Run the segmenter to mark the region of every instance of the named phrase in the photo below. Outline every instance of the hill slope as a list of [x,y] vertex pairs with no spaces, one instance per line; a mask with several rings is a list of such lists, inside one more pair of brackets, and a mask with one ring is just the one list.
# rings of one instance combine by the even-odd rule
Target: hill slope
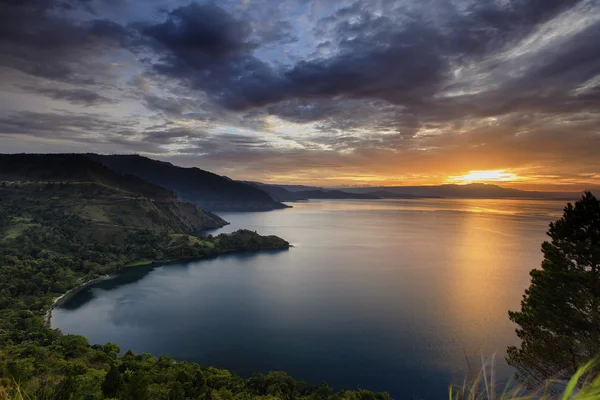
[[136,193],[157,200],[174,200],[176,197],[174,193],[165,188],[131,175],[119,174],[81,154],[0,154],[0,181],[60,182],[92,182],[102,184],[132,193]]
[[[38,155],[21,154],[17,155],[0,155],[1,201],[5,204],[9,203],[15,208],[26,210],[30,214],[49,209],[67,216],[75,215],[89,222],[84,233],[103,236],[110,231],[117,231],[124,227],[135,229],[163,230],[174,233],[190,233],[203,229],[225,226],[226,222],[216,215],[202,210],[192,204],[179,201],[171,191],[133,176],[119,174],[84,156],[71,154]],[[16,233],[28,226],[23,226],[23,221],[27,222],[27,215],[12,228]]]
[[87,154],[90,159],[97,161],[118,172],[134,175],[148,181],[172,190],[182,199],[196,204],[204,209],[214,211],[264,211],[287,207],[276,201],[265,191],[247,184],[231,180],[213,173],[196,168],[186,168],[136,155],[107,155]]

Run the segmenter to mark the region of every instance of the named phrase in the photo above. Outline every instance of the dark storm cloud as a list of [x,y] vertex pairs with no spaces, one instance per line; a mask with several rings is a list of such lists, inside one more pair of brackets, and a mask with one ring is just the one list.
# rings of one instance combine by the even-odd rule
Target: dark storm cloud
[[153,65],[155,71],[181,81],[185,86],[208,93],[212,99],[233,109],[237,108],[234,103],[239,102],[245,103],[244,96],[251,96],[253,101],[260,99],[262,93],[269,97],[272,90],[265,86],[277,79],[276,74],[268,64],[251,55],[251,51],[257,46],[250,41],[251,26],[245,21],[236,20],[224,10],[212,4],[204,5],[194,3],[173,10],[169,13],[166,21],[159,24],[139,27],[141,33],[150,39],[149,45],[160,54],[160,61]]
[[247,21],[236,20],[223,9],[213,4],[201,5],[193,2],[189,5],[177,8],[170,12],[166,21],[156,25],[141,28],[142,33],[156,40],[157,44],[161,45],[175,57],[180,58],[192,66],[201,67],[216,60],[225,60],[240,53],[247,52],[255,46],[247,40],[251,32],[251,28]]
[[89,74],[85,67],[90,58],[96,57],[104,49],[117,46],[124,40],[126,33],[124,28],[113,22],[104,20],[74,21],[65,17],[60,11],[78,8],[86,5],[85,1],[75,1],[27,0],[23,1],[1,0],[0,6],[0,65],[18,70],[28,74],[53,80],[81,84],[90,84],[95,82],[95,77]]
[[[367,11],[358,12],[360,2],[350,8],[355,20],[341,19],[334,25],[340,51],[332,57],[299,63],[284,74],[284,84],[271,86],[281,91],[276,97],[313,99],[340,96],[355,98],[378,98],[410,109],[417,113],[445,113],[444,108],[457,106],[453,102],[440,100],[435,96],[448,84],[455,69],[473,62],[481,62],[487,56],[521,40],[542,23],[568,8],[576,5],[579,1],[510,1],[507,8],[494,1],[476,2],[465,11],[458,11],[447,4],[438,11],[438,22],[407,11],[401,21],[385,15],[375,16]],[[531,102],[551,92],[565,96],[567,91],[584,82],[600,69],[600,46],[592,39],[598,32],[600,24],[596,23],[574,37],[557,51],[534,58],[523,77],[511,79],[498,89],[486,91],[491,99],[524,97],[523,102]],[[473,102],[458,105],[467,113],[479,113],[480,98],[473,98]],[[503,60],[490,62],[485,73],[503,73]],[[487,114],[505,113],[501,103]],[[543,98],[551,102],[570,102],[574,99]],[[247,97],[249,106],[253,105],[251,97]],[[342,9],[337,15],[345,15]],[[506,75],[515,73],[507,70]],[[523,84],[529,91],[523,91]]]
[[[457,68],[479,62],[511,45],[515,45],[545,22],[583,2],[576,0],[535,1],[517,0],[508,3],[486,0],[471,3],[465,10],[446,2],[439,2],[433,18],[423,10],[397,6],[390,15],[373,13],[369,8],[369,2],[357,2],[327,18],[326,25],[330,26],[337,51],[326,57],[300,62],[286,69],[274,67],[253,56],[247,26],[216,6],[192,5],[175,9],[165,22],[145,29],[145,33],[162,45],[162,61],[154,66],[157,71],[178,79],[193,88],[208,93],[211,98],[226,108],[240,110],[268,106],[268,112],[295,122],[322,121],[322,129],[345,129],[350,125],[347,114],[357,112],[355,105],[345,107],[344,101],[350,99],[377,99],[402,108],[393,115],[388,114],[376,125],[383,129],[407,125],[402,120],[418,115],[422,118],[433,115],[440,120],[455,118],[456,114],[488,116],[510,112],[515,105],[534,110],[546,107],[573,109],[597,106],[597,97],[589,95],[574,97],[570,92],[600,70],[600,48],[595,41],[600,25],[596,23],[573,37],[559,49],[541,54],[530,60],[525,72],[515,78],[513,68],[505,68],[509,60],[490,60],[481,72],[497,78],[500,87],[486,88],[481,93],[449,99],[438,95],[452,86],[452,75]],[[596,2],[590,2],[591,11],[598,10]],[[413,130],[401,129],[411,135]]]
[[[460,89],[465,83],[452,83],[452,76],[455,70],[474,62],[486,62],[486,57],[520,41],[544,22],[583,2],[579,0],[555,0],[551,2],[522,0],[507,2],[485,0],[466,4],[438,2],[432,15],[429,9],[407,6],[384,0],[388,14],[374,13],[368,1],[358,1],[321,21],[320,26],[327,25],[332,36],[325,41],[337,50],[324,57],[298,63],[289,67],[276,67],[256,57],[254,52],[261,44],[284,39],[291,29],[288,21],[281,21],[263,32],[254,28],[254,35],[264,42],[252,42],[253,27],[248,21],[237,18],[217,5],[192,3],[167,12],[164,21],[157,23],[139,23],[134,26],[146,41],[137,41],[136,50],[142,52],[146,45],[160,57],[153,64],[155,72],[178,80],[187,87],[208,94],[210,99],[231,110],[243,110],[268,106],[267,111],[294,122],[322,121],[323,129],[336,128],[335,119],[339,120],[341,130],[349,126],[347,115],[358,111],[355,104],[346,107],[344,101],[355,99],[377,99],[404,108],[394,116],[387,115],[380,123],[400,124],[405,116],[437,114],[440,120],[455,114],[487,116],[509,112],[512,103],[528,108],[550,107],[574,109],[597,106],[597,96],[589,93],[573,97],[571,91],[594,75],[600,66],[600,50],[594,39],[600,32],[599,23],[591,25],[558,48],[529,60],[527,70],[514,78],[513,68],[505,68],[506,60],[489,60],[480,73],[497,79],[500,86],[455,98],[440,98],[439,94],[453,85]],[[133,33],[112,21],[102,20],[75,23],[50,12],[58,7],[65,8],[67,3],[36,0],[29,4],[4,0],[1,29],[7,39],[3,41],[4,63],[31,74],[53,79],[81,83],[93,83],[95,78],[85,74],[83,51],[97,52],[101,46],[128,47]],[[150,109],[181,113],[183,107],[176,98],[168,102],[146,97],[145,102]],[[72,8],[90,2],[73,1],[68,3]],[[590,1],[590,12],[597,9],[597,1]]]

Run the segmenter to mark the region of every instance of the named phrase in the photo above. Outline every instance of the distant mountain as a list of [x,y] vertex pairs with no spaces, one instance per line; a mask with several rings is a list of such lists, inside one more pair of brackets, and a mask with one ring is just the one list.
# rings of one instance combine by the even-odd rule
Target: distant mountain
[[253,186],[268,193],[274,200],[281,202],[285,202],[304,201],[309,198],[301,196],[282,187],[269,185],[264,184],[255,182],[248,182],[248,184]]
[[422,197],[474,198],[516,198],[549,199],[553,198],[560,199],[571,199],[578,197],[577,193],[544,192],[526,191],[502,187],[494,184],[474,183],[465,185],[449,184],[433,186],[395,186],[338,188],[346,192],[357,193],[368,193],[373,194],[382,191],[388,192],[397,195],[408,195]]
[[380,197],[370,194],[354,193],[350,193],[338,190],[324,189],[325,188],[294,185],[274,185],[255,182],[250,182],[248,183],[268,193],[276,200],[284,202],[302,201],[312,199],[377,199]]
[[87,229],[88,234],[107,234],[121,228],[159,230],[175,233],[191,233],[202,229],[222,227],[228,223],[216,215],[200,209],[194,204],[181,201],[169,190],[131,175],[120,174],[83,155],[75,154],[18,154],[16,155],[0,155],[0,183],[3,195],[7,199],[21,198],[23,203],[27,203],[32,212],[39,208],[50,208],[64,216],[75,215],[89,222]]
[[350,193],[338,190],[333,190],[321,189],[319,190],[308,190],[295,192],[291,192],[292,194],[302,198],[315,199],[380,199],[376,196],[368,193],[366,194]]
[[288,185],[282,184],[284,185],[274,184],[268,184],[256,182],[253,182],[264,186],[277,187],[282,188],[290,192],[316,191],[321,190],[333,190],[331,189],[326,189],[322,187],[315,186],[295,185]]
[[374,196],[378,198],[385,199],[412,199],[433,198],[441,198],[441,196],[422,196],[412,194],[394,193],[389,191],[381,190],[369,192],[365,193],[368,195]]
[[311,186],[268,184],[257,182],[247,182],[266,191],[275,199],[279,201],[295,201],[313,199],[409,199],[436,198],[516,198],[573,200],[578,197],[580,193],[560,192],[545,192],[527,191],[503,187],[493,184],[475,183],[463,185],[449,184],[430,186],[386,186],[326,188]]
[[189,168],[179,167],[167,162],[159,161],[136,155],[107,155],[87,154],[89,158],[99,162],[118,172],[134,175],[148,181],[172,190],[183,200],[192,202],[204,209],[212,211],[264,211],[288,207],[273,199],[267,192],[254,186],[196,168]]

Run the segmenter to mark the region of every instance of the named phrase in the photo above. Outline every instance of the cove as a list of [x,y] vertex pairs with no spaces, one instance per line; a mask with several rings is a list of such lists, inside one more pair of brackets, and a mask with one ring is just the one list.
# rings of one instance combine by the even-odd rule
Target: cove
[[549,222],[560,215],[564,202],[542,201],[430,199],[426,200],[320,201],[293,204],[295,208],[262,213],[226,213],[220,215],[232,224],[216,232],[228,232],[243,228],[280,236],[296,246],[288,251],[232,254],[212,259],[149,267],[134,267],[80,290],[52,312],[52,326],[68,333],[84,334],[92,343],[114,342],[123,348],[230,369],[245,377],[255,373],[281,369],[297,379],[305,379],[314,384],[324,380],[337,389],[358,387],[376,391],[388,391],[395,397],[433,398],[446,395],[448,384],[460,382],[468,369],[464,354],[475,367],[481,358],[495,354],[498,379],[507,380],[513,372],[503,361],[506,346],[518,343],[507,314],[509,309],[518,309],[522,293],[529,283],[529,271],[541,262],[540,246]]

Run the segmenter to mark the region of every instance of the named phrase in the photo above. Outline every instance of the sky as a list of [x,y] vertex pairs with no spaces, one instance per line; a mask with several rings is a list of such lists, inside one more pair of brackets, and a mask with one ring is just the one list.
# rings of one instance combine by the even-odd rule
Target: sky
[[567,191],[600,187],[600,0],[228,0],[195,2],[175,0],[0,0],[0,152],[85,152],[129,154],[135,153],[185,166],[195,166],[237,179],[326,186],[409,185],[484,182],[525,189]]

